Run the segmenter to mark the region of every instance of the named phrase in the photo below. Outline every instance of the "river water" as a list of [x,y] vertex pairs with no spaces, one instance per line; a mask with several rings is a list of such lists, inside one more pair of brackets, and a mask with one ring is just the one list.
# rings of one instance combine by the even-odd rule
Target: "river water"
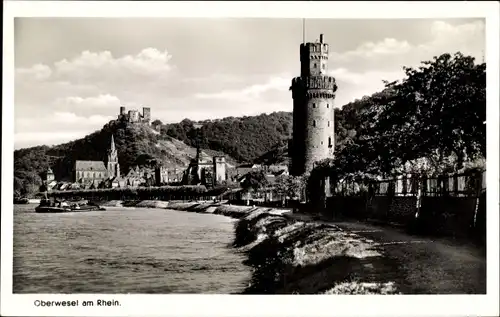
[[234,235],[234,219],[218,215],[201,214],[162,209],[128,208],[109,208],[105,211],[57,214],[38,214],[34,212],[35,205],[14,205],[14,232],[13,293],[20,293],[189,293],[215,293],[219,294],[238,293],[244,290],[250,279],[250,268],[242,264],[245,256],[230,247]]

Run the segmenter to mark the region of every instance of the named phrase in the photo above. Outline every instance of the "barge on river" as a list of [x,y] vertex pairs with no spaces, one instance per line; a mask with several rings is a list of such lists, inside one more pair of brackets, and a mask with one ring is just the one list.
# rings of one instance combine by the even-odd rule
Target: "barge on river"
[[96,205],[86,204],[81,205],[77,203],[70,205],[65,202],[52,202],[48,199],[44,199],[40,201],[40,205],[35,208],[35,212],[40,213],[58,213],[79,212],[83,212],[96,211],[105,210],[105,208]]

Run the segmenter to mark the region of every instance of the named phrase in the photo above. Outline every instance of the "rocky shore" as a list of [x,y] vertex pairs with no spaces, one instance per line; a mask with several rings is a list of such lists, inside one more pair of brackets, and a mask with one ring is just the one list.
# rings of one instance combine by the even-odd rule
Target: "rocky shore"
[[[217,214],[239,219],[235,225],[235,236],[233,247],[247,255],[246,264],[253,268],[252,281],[244,293],[251,294],[391,294],[398,293],[398,286],[388,279],[390,274],[377,274],[381,269],[386,272],[391,270],[381,248],[373,241],[351,232],[343,230],[335,225],[308,221],[301,221],[289,210],[260,207],[242,206],[208,202],[174,202],[152,201],[122,202],[113,201],[102,205],[109,206],[165,208],[182,211]],[[386,280],[380,280],[382,275]]]

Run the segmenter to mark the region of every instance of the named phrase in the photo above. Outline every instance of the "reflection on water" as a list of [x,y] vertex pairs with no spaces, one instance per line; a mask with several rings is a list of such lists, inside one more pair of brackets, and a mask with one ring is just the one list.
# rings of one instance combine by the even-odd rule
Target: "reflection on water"
[[13,293],[213,293],[224,294],[241,292],[247,285],[250,275],[250,269],[242,264],[244,257],[229,246],[233,239],[234,220],[223,216],[182,212],[172,210],[135,208],[131,209],[110,208],[106,211],[57,214],[34,214],[34,205],[16,205],[14,213],[14,236]]

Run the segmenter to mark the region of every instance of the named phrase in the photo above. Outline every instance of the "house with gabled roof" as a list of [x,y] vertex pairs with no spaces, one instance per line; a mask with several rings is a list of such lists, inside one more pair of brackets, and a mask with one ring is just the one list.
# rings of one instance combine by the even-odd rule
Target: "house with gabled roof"
[[141,177],[129,177],[131,178],[127,178],[127,185],[130,187],[138,187],[142,184],[145,183],[145,179]]
[[127,187],[127,180],[121,177],[116,177],[111,180],[111,188],[123,188]]

